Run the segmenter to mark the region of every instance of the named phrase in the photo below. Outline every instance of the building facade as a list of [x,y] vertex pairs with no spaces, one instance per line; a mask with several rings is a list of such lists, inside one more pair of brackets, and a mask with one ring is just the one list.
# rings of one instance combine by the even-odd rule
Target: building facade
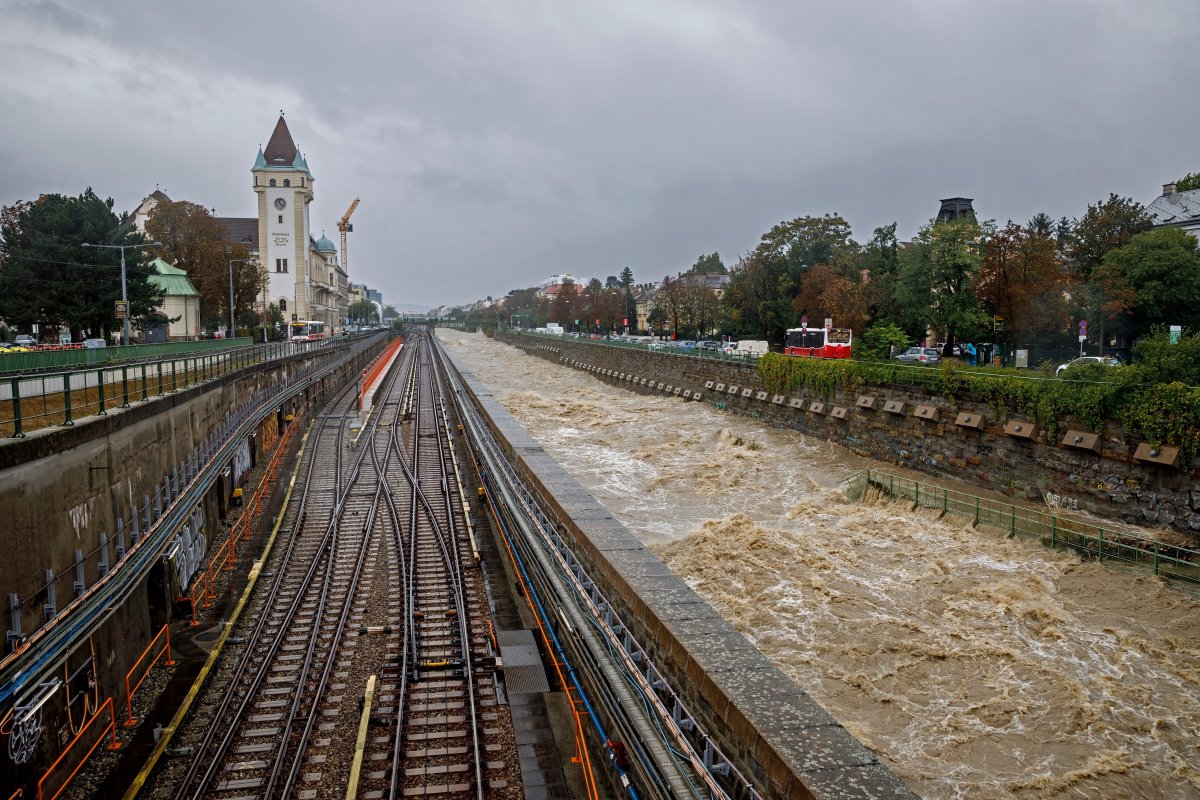
[[309,207],[314,198],[314,179],[306,161],[293,140],[285,120],[281,115],[265,149],[260,149],[251,173],[258,206],[258,260],[266,276],[268,302],[277,305],[286,320],[318,320],[326,323],[327,329],[337,332],[345,324],[348,301],[348,275],[339,263],[336,246],[323,234],[319,240],[312,236]]
[[1175,183],[1163,184],[1163,193],[1146,207],[1146,211],[1156,227],[1177,227],[1192,235],[1200,237],[1200,189],[1179,191]]

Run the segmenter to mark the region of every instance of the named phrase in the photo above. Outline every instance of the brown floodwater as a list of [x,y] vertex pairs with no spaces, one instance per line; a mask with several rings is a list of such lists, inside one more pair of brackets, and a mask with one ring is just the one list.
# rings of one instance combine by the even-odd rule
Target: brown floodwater
[[1115,570],[949,517],[942,519],[879,500],[847,503],[838,485],[870,462],[831,444],[715,410],[710,405],[631,393],[477,335],[440,331],[448,346],[531,434],[620,521],[658,553],[664,561],[919,793],[927,798],[1200,798],[1200,600],[1148,577]]

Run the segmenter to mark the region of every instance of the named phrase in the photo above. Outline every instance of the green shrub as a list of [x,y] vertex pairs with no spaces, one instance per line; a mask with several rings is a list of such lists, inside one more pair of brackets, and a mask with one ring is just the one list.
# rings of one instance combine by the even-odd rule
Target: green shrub
[[1045,379],[1021,371],[990,368],[911,367],[894,363],[812,359],[766,354],[760,359],[759,368],[766,390],[780,395],[807,389],[828,398],[840,387],[854,392],[865,386],[915,386],[940,394],[955,402],[969,398],[988,403],[998,419],[1028,418],[1045,429],[1050,440],[1057,438],[1060,420],[1069,417],[1100,433],[1107,419],[1117,421],[1131,434],[1155,444],[1178,445],[1186,460],[1200,453],[1200,388],[1181,383],[1146,382],[1144,378],[1166,368],[1160,365],[1140,369],[1136,366],[1116,368],[1091,365],[1072,370],[1075,380]]

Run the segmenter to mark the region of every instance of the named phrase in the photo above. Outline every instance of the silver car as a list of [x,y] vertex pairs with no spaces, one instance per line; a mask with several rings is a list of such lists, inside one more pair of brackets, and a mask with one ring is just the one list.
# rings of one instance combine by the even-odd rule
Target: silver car
[[1056,375],[1060,375],[1069,368],[1082,366],[1089,364],[1098,364],[1110,367],[1118,367],[1122,365],[1118,359],[1110,356],[1084,356],[1060,365],[1056,369]]

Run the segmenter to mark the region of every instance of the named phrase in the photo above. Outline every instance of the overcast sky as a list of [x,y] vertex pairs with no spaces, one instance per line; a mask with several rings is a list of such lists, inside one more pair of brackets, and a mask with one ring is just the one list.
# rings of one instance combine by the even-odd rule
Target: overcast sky
[[128,211],[157,185],[173,199],[198,202],[227,217],[256,214],[249,169],[282,110],[316,180],[311,226],[336,240],[336,222],[354,196],[362,196],[350,242],[351,279],[379,289],[395,305],[456,304],[537,284],[556,272],[603,279],[629,265],[640,282],[687,269],[701,253],[718,251],[730,265],[774,223],[806,214],[841,213],[864,242],[874,227],[896,221],[904,239],[936,213],[940,197],[971,196],[980,217],[1023,221],[1039,211],[1075,217],[1112,191],[1149,204],[1168,181],[1200,168],[1200,105],[1194,101],[1200,70],[1200,3],[1195,0],[889,0],[712,2],[708,0],[425,2],[173,2],[0,0],[0,205],[50,192],[77,194],[89,185]]

